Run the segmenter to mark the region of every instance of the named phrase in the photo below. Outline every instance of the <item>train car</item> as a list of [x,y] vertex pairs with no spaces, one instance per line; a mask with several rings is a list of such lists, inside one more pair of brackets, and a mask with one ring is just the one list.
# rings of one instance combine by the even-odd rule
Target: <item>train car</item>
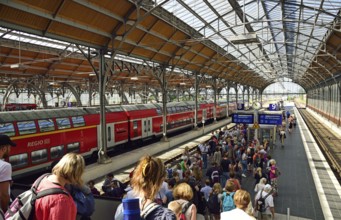
[[4,110],[6,111],[10,111],[27,110],[32,110],[37,109],[37,105],[33,103],[8,103],[7,105],[6,103]]
[[[85,158],[92,157],[97,157],[98,149],[100,145],[100,116],[98,107],[87,107],[83,108],[75,108],[53,109],[30,111],[22,111],[0,112],[0,133],[9,135],[12,140],[16,142],[18,147],[12,148],[11,154],[8,161],[12,164],[13,172],[13,176],[17,177],[48,169],[53,161],[60,159],[63,155],[69,152],[76,152],[82,154]],[[163,109],[162,104],[158,103],[154,104],[122,105],[110,106],[106,107],[106,116],[107,146],[109,151],[119,146],[132,146],[126,143],[145,141],[144,140],[162,136],[163,130]],[[167,104],[167,134],[194,126],[194,120],[195,102],[177,102]],[[198,102],[198,122],[200,123],[203,116],[208,120],[207,112],[210,112],[213,107],[211,103],[203,102]],[[226,106],[217,106],[218,118],[226,116]]]
[[153,104],[139,104],[137,105],[123,105],[122,108],[126,111],[128,118],[128,133],[129,131],[128,137],[130,141],[133,141],[149,139],[162,134],[162,125],[162,111]]
[[[13,172],[13,176],[27,174],[41,170],[48,169],[52,161],[57,160],[65,154],[69,152],[77,152],[82,154],[86,157],[96,154],[98,143],[99,117],[99,108],[76,108],[72,109],[64,109],[27,111],[0,112],[0,133],[9,135],[13,141],[17,143],[17,147],[12,148],[9,161],[12,165]],[[122,133],[116,131],[124,130],[128,131],[128,119],[124,110],[119,106],[114,109],[108,110],[106,117],[108,132],[108,146],[112,147],[128,140],[128,132]]]
[[[193,127],[194,119],[194,112],[191,106],[188,106],[188,103],[184,102],[173,102],[167,104],[167,115],[166,119],[167,125],[167,129],[168,133],[171,133],[181,129],[190,128],[188,127]],[[161,113],[163,109],[162,104],[158,103],[159,104],[155,104],[161,111]],[[161,126],[162,128],[162,124],[161,122]]]

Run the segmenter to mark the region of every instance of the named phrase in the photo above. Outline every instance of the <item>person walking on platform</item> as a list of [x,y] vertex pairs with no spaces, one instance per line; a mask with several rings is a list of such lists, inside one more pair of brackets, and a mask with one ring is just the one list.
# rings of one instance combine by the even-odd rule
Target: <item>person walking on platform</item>
[[255,199],[255,210],[258,217],[256,218],[259,220],[268,220],[275,219],[274,200],[272,194],[272,187],[268,184],[266,184],[263,190],[259,191],[256,196]]
[[4,158],[8,157],[11,149],[11,147],[15,147],[16,145],[15,143],[11,141],[9,136],[1,134],[0,137],[0,195],[1,209],[4,213],[7,211],[10,199],[10,187],[12,180],[12,171],[11,164],[3,160]]
[[231,163],[231,162],[228,158],[228,154],[229,153],[225,152],[223,157],[220,163],[220,165],[222,169],[221,182],[221,186],[225,186],[226,181],[229,179],[229,174]]
[[278,194],[278,189],[277,185],[278,177],[280,174],[278,167],[276,165],[276,161],[273,159],[271,159],[270,162],[270,172],[269,174],[270,178],[270,182],[274,192],[273,191],[274,196],[277,196]]
[[181,206],[184,211],[185,215],[187,220],[196,220],[197,218],[197,210],[196,205],[191,202],[191,201],[193,197],[193,191],[190,185],[186,183],[179,183],[181,184],[177,185],[173,191],[174,201],[178,202]]
[[283,128],[281,128],[280,132],[280,136],[281,146],[284,147],[284,140],[286,137],[285,127]]
[[255,220],[255,218],[247,213],[245,212],[248,207],[251,200],[251,196],[250,195],[247,191],[243,190],[238,190],[233,197],[233,198],[236,208],[231,210],[231,211],[222,212],[221,215],[221,220],[230,220],[228,219],[235,220]]
[[208,161],[209,146],[208,143],[203,143],[205,144],[200,144],[199,147],[202,155],[203,163],[203,169],[207,169]]

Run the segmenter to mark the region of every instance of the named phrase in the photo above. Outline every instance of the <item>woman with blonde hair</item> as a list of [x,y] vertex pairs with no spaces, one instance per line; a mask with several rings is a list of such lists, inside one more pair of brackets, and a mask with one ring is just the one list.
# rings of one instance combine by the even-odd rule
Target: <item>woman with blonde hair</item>
[[250,195],[247,191],[243,190],[237,190],[233,198],[236,206],[236,208],[231,210],[232,211],[222,212],[221,215],[221,219],[229,219],[248,220],[252,220],[256,219],[245,212],[245,211],[248,207],[251,200],[251,196]]
[[189,201],[191,201],[193,197],[193,193],[192,189],[190,185],[186,183],[179,183],[181,184],[177,185],[173,191],[173,196],[176,202],[178,202],[181,206],[184,211],[185,211],[185,215],[187,220],[196,220],[197,210],[196,205],[191,202]]
[[68,220],[72,220],[76,219],[77,209],[74,201],[65,188],[65,184],[72,184],[78,186],[82,186],[83,182],[81,178],[85,168],[85,164],[84,159],[81,155],[74,153],[69,153],[64,155],[60,161],[56,164],[52,170],[52,174],[47,176],[43,178],[38,187],[38,192],[44,190],[54,188],[58,188],[62,189],[65,193],[56,194],[48,195],[37,200],[36,200],[35,205],[34,220],[40,220],[49,219],[56,220],[63,219]]
[[149,211],[147,216],[144,216],[146,220],[152,220],[156,219],[160,220],[167,219],[175,220],[176,218],[172,211],[157,204],[153,202],[155,197],[160,189],[163,182],[166,177],[166,172],[165,167],[163,163],[159,158],[155,158],[150,156],[146,156],[141,158],[136,168],[133,176],[131,180],[131,186],[136,194],[140,199],[140,207],[141,213],[145,212],[152,209],[152,211]]
[[273,159],[271,159],[269,163],[270,163],[270,171],[269,173],[270,183],[274,191],[273,196],[277,196],[278,194],[277,179],[280,174],[280,173],[277,166],[276,165],[276,161]]

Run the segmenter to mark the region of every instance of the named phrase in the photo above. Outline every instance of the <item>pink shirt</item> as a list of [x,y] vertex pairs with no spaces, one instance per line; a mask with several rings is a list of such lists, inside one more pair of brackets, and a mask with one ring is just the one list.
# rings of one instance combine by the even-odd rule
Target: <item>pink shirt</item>
[[276,166],[274,165],[271,166],[270,175],[270,179],[272,179],[276,178],[275,174],[274,173],[276,169]]
[[[37,220],[75,220],[77,212],[75,203],[71,195],[68,196],[64,194],[55,194],[53,195],[49,195],[36,200],[35,205],[35,215],[34,219]],[[65,188],[57,184],[51,182],[45,177],[41,182],[39,188],[38,186],[38,191],[45,189],[54,188],[60,188],[66,191]]]

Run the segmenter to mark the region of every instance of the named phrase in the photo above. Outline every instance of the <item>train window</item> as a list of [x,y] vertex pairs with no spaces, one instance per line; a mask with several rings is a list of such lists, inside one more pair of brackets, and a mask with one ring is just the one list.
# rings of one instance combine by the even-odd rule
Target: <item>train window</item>
[[133,128],[134,130],[138,129],[138,122],[137,121],[133,121]]
[[161,108],[157,108],[156,111],[158,115],[162,115],[162,109]]
[[83,116],[75,116],[77,117],[72,117],[73,126],[76,127],[85,126],[85,122]]
[[5,124],[0,124],[0,134],[5,134],[9,136],[10,136],[10,137],[15,135],[14,125],[11,123],[3,123]]
[[38,120],[38,124],[39,126],[40,132],[44,132],[51,131],[55,130],[54,123],[52,119],[45,119],[41,120]]
[[51,147],[50,152],[51,159],[55,159],[63,156],[64,154],[64,146],[63,145],[59,146]]
[[36,126],[34,122],[35,121],[24,121],[22,122],[18,122],[17,124],[20,136],[21,135],[36,133]]
[[47,149],[40,149],[42,150],[33,151],[31,154],[32,164],[36,164],[41,163],[47,161]]
[[56,120],[58,129],[66,129],[71,127],[71,124],[69,118],[57,118]]
[[75,152],[75,153],[79,152],[79,144],[80,146],[79,142],[75,142],[77,143],[72,143],[67,145],[67,153],[71,152]]
[[109,143],[111,140],[111,128],[109,125],[107,129],[108,129],[107,135],[108,141]]
[[15,169],[27,166],[28,164],[28,157],[27,153],[23,153],[23,154],[14,155],[9,157],[9,161],[11,164],[12,165],[12,169]]

